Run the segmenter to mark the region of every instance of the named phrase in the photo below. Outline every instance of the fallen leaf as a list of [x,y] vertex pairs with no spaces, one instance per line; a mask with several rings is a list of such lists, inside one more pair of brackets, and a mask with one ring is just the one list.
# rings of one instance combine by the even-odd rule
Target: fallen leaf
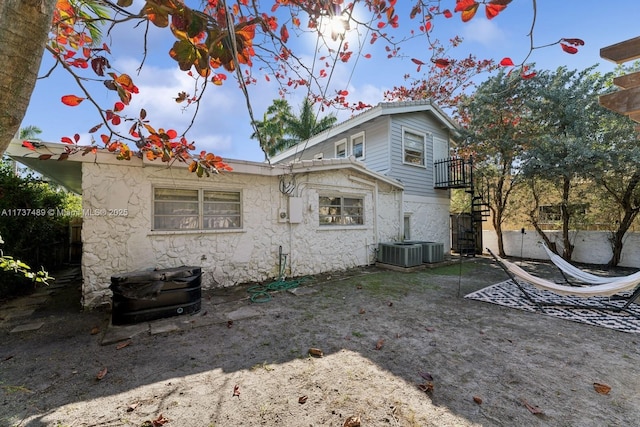
[[473,396],[473,401],[477,404],[479,405],[483,403],[483,402],[482,398],[476,395]]
[[362,285],[358,285],[357,284],[356,289],[361,290],[362,289]]
[[310,348],[308,353],[312,356],[317,357],[323,357],[323,351],[317,348]]
[[360,427],[361,423],[360,416],[349,416],[345,421],[343,425],[343,427]]
[[91,335],[95,335],[99,333],[100,331],[101,330],[97,327],[93,327],[90,332]]
[[364,309],[360,309],[359,312],[359,314],[365,314],[366,311]]
[[300,397],[299,396],[298,403],[301,404],[305,404],[308,399],[309,398],[305,395]]
[[233,397],[238,397],[240,396],[239,385],[236,384],[234,387],[233,392]]
[[431,374],[427,372],[419,372],[419,375],[424,379],[428,381],[433,381],[433,378]]
[[599,383],[593,383],[594,388],[597,393],[602,394],[607,394],[611,391],[611,387],[605,384]]
[[231,328],[233,324],[233,320],[229,320],[227,323],[227,327],[230,328]]
[[522,402],[525,407],[533,414],[535,415],[540,414],[544,414],[544,413],[538,406],[534,406],[528,403],[526,400],[522,399]]
[[99,371],[96,377],[97,380],[102,380],[106,375],[108,371],[107,367],[104,367],[103,369]]
[[128,412],[132,412],[140,405],[139,403],[135,403],[130,405],[129,405],[126,411]]
[[388,304],[389,307],[393,306],[393,302],[389,301]]
[[381,339],[376,343],[375,350],[380,350],[384,345],[384,339]]
[[153,427],[158,427],[163,425],[169,422],[169,420],[161,414],[156,419],[152,420],[152,423]]
[[433,392],[434,388],[434,386],[432,382],[430,381],[426,381],[426,382],[422,384],[418,384],[418,388],[422,391],[426,393],[430,393]]
[[116,347],[116,350],[119,350],[128,346],[131,344],[131,341],[130,340],[123,342],[119,343]]

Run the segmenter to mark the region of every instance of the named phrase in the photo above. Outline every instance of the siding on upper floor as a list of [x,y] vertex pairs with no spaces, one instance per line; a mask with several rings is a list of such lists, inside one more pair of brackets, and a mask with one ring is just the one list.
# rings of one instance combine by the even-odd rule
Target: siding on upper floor
[[[405,188],[405,193],[410,195],[448,199],[449,195],[447,191],[434,189],[434,160],[440,160],[445,157],[448,149],[449,133],[430,111],[417,112],[382,116],[341,133],[329,137],[326,141],[304,149],[300,149],[296,155],[279,161],[279,163],[286,163],[295,159],[308,160],[315,158],[335,158],[336,154],[335,150],[336,142],[344,140],[348,144],[347,156],[352,155],[351,146],[351,137],[364,131],[365,147],[364,162],[369,169],[386,175],[401,181]],[[426,135],[425,166],[417,166],[403,163],[403,129]],[[438,159],[433,158],[436,151]],[[438,145],[434,150],[434,143]]]
[[[404,184],[406,194],[412,195],[448,198],[448,192],[434,189],[434,141],[448,141],[448,131],[442,129],[430,113],[426,112],[417,112],[392,116],[390,125],[391,169],[386,175],[399,180]],[[403,129],[426,135],[425,167],[419,166],[404,163],[403,140]]]

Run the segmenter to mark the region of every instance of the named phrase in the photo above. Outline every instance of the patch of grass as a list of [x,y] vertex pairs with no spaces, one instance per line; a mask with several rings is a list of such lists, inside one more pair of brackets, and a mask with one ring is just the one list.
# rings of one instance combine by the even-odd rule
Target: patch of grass
[[458,263],[434,268],[426,271],[428,274],[437,275],[456,276],[461,274],[463,275],[468,274],[474,271],[477,267],[475,264],[466,262],[468,263]]
[[352,336],[360,338],[361,338],[365,335],[363,333],[356,331],[352,331]]
[[29,389],[23,386],[20,386],[9,385],[5,386],[2,386],[2,388],[7,394],[20,393],[18,392],[27,393],[31,393],[33,392]]
[[393,272],[382,272],[384,273],[373,274],[369,276],[365,276],[359,277],[353,281],[349,281],[349,286],[353,286],[355,282],[362,290],[372,295],[380,297],[396,297],[404,295],[408,291],[415,286],[414,278],[409,275],[402,276],[403,273]]

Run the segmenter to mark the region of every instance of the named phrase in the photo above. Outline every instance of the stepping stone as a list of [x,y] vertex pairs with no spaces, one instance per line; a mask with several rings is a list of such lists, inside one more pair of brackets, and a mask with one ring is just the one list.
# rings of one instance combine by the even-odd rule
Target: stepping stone
[[135,336],[149,331],[149,323],[143,323],[139,324],[122,326],[114,326],[110,325],[107,329],[101,341],[101,345],[108,345],[112,344],[129,339],[131,339]]
[[150,326],[150,334],[153,335],[167,333],[176,331],[181,329],[177,324],[173,323],[156,323],[158,324],[151,323]]
[[17,326],[9,332],[12,333],[16,333],[28,331],[32,331],[40,329],[44,324],[44,322],[32,322],[34,323],[30,323]]
[[262,313],[250,307],[243,307],[236,310],[228,313],[226,316],[228,320],[232,320],[235,321],[258,316]]
[[308,287],[304,287],[302,288],[295,288],[288,290],[288,292],[294,295],[298,296],[309,295],[317,293],[317,290],[313,288]]

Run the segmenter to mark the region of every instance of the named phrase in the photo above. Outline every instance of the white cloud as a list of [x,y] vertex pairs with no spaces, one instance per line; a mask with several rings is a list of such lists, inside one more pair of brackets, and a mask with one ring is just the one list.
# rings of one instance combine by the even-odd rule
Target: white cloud
[[493,46],[497,43],[504,43],[504,41],[508,39],[503,30],[498,26],[496,22],[485,19],[481,17],[478,17],[470,21],[463,26],[462,36],[466,42],[473,42],[481,44],[485,46]]

